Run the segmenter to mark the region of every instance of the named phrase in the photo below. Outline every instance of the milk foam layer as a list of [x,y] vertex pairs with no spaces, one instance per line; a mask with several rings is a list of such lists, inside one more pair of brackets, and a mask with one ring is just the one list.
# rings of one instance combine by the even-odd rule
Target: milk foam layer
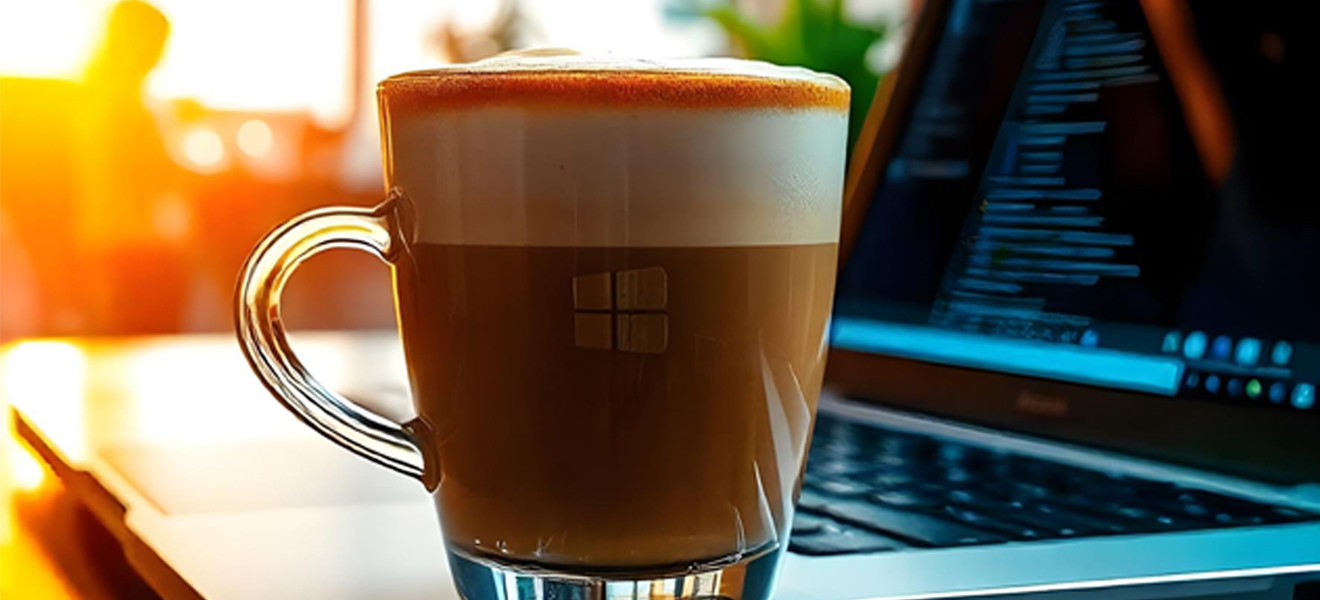
[[509,73],[528,72],[550,74],[573,71],[586,71],[615,73],[655,71],[673,73],[700,73],[729,76],[746,76],[816,83],[845,88],[845,84],[838,77],[798,67],[785,67],[761,61],[725,58],[646,59],[616,56],[582,54],[568,48],[533,48],[503,53],[486,59],[469,63],[445,65],[434,69],[403,73],[390,78],[391,80],[435,74],[470,73]]
[[[661,106],[632,103],[542,104],[531,94],[491,104],[439,104],[423,109],[392,94],[387,85],[381,95],[387,140],[386,173],[390,185],[402,190],[416,207],[415,240],[429,243],[504,246],[703,247],[829,243],[838,241],[847,131],[847,112],[832,106],[711,105],[694,111],[691,105]],[[731,60],[721,73],[786,72],[798,86],[834,79],[806,71]],[[660,79],[685,79],[670,69]],[[611,71],[613,77],[628,78],[628,73]]]
[[768,63],[725,58],[648,60],[576,55],[571,51],[553,49],[505,54],[482,61],[396,75],[381,82],[380,91],[396,110],[430,110],[460,106],[527,105],[583,107],[588,105],[708,108],[730,107],[848,109],[850,88],[839,78],[801,68],[776,66]]

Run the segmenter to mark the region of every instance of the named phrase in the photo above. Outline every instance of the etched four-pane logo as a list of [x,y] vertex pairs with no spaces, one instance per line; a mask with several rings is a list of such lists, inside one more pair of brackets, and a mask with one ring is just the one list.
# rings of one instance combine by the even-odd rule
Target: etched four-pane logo
[[663,353],[668,347],[668,317],[664,312],[667,307],[667,276],[663,267],[648,268],[579,276],[573,279],[575,334],[575,346],[582,348],[656,354]]

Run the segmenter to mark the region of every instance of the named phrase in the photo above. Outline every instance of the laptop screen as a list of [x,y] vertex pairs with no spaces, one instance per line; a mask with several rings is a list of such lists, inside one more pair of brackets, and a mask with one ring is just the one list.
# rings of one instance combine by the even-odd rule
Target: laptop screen
[[1309,164],[1318,131],[1304,90],[1312,51],[1298,3],[1281,0],[1229,3],[1152,0],[950,0],[940,33],[919,72],[915,95],[840,280],[832,339],[837,348],[1260,410],[1320,416],[1315,397],[1320,378],[1320,203],[1309,190],[1320,167]]

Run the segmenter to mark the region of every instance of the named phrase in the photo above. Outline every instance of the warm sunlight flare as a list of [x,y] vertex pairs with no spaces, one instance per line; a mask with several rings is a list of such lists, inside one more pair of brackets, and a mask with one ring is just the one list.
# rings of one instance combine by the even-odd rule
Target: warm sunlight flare
[[[135,424],[138,435],[158,443],[203,444],[242,438],[300,438],[307,433],[304,427],[269,397],[246,363],[235,359],[233,341],[227,336],[205,336],[186,340],[176,339],[149,340],[135,345],[118,365],[115,380],[117,389],[134,399],[138,406]],[[363,368],[360,361],[352,360],[351,346],[340,340],[313,335],[310,340],[296,335],[293,343],[307,367],[332,389],[342,389],[353,377],[354,370]],[[400,356],[397,363],[400,380],[403,372]]]
[[13,489],[24,491],[32,491],[40,487],[45,477],[45,472],[42,466],[38,461],[23,444],[12,438],[8,438],[3,442],[9,445],[6,451],[10,482]]
[[86,58],[99,34],[98,29],[106,3],[101,0],[0,0],[0,74],[73,79],[79,76]]
[[155,3],[171,21],[172,34],[159,68],[148,82],[148,90],[156,97],[197,98],[209,107],[231,110],[307,110],[321,120],[336,121],[348,116],[348,67],[350,63],[351,15],[348,0],[306,0],[271,2],[267,0],[231,0],[224,2],[198,2],[191,0],[162,0]]
[[[351,34],[350,2],[238,0],[216,3],[181,0],[152,0],[170,22],[170,36],[159,66],[148,81],[148,91],[157,98],[191,98],[211,107],[235,110],[307,110],[320,119],[333,122],[348,115],[348,70]],[[69,79],[79,79],[92,52],[102,39],[105,18],[112,0],[0,0],[0,75]]]
[[43,433],[60,447],[70,459],[77,460],[85,457],[87,446],[84,409],[83,405],[87,373],[86,357],[82,350],[71,343],[60,341],[25,341],[12,346],[3,356],[4,393],[13,405],[36,421],[46,424]]

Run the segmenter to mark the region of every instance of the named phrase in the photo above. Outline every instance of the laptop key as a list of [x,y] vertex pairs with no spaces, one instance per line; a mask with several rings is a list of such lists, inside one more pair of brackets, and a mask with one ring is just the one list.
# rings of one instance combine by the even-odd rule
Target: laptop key
[[1006,517],[1031,523],[1064,537],[1084,535],[1112,535],[1128,533],[1132,531],[1128,524],[1115,520],[1087,514],[1058,505],[1048,504],[1024,505],[1019,507],[1014,511],[1004,513]]
[[875,465],[870,461],[863,459],[845,459],[834,458],[819,462],[809,461],[807,471],[812,474],[827,477],[833,477],[846,476],[863,473],[874,469]]
[[843,498],[860,496],[870,491],[870,487],[845,479],[835,479],[810,475],[803,479],[805,485],[827,494]]
[[881,491],[909,485],[915,483],[917,479],[914,474],[906,471],[898,470],[893,470],[889,471],[881,471],[869,477],[868,481],[874,489]]
[[1220,512],[1213,515],[1215,523],[1225,526],[1247,526],[1260,525],[1268,523],[1266,519],[1257,515],[1237,516],[1230,513]]
[[827,506],[838,499],[816,491],[811,488],[804,488],[801,492],[797,505],[799,509],[824,514]]
[[937,462],[946,465],[955,465],[967,467],[976,466],[982,466],[996,458],[992,452],[963,444],[951,443],[943,443],[936,452]]
[[872,502],[897,508],[939,509],[946,505],[948,501],[945,494],[938,491],[934,491],[916,486],[908,486],[895,489],[887,490],[872,494],[868,497]]
[[819,485],[820,490],[827,493],[842,497],[854,497],[864,495],[870,491],[869,487],[847,481],[827,481]]
[[1106,507],[1101,510],[1111,510],[1117,515],[1127,518],[1126,525],[1130,530],[1140,532],[1169,531],[1203,528],[1214,526],[1210,523],[1179,519],[1160,512],[1139,507],[1127,506],[1120,506],[1116,508]]
[[803,536],[794,535],[790,537],[789,548],[792,552],[813,556],[825,556],[843,554],[868,553],[891,551],[907,548],[907,545],[897,540],[870,532],[853,528],[847,528],[839,530]]
[[1007,521],[1022,524],[1024,528],[1032,532],[1036,539],[1063,538],[1112,533],[1097,530],[1093,527],[1082,525],[1072,521],[1062,520],[1056,516],[1027,507],[1021,507],[1012,511],[996,512],[990,513]]
[[996,532],[1010,540],[1022,540],[1039,539],[1056,536],[1050,531],[1028,526],[1020,526],[1007,520],[995,517],[965,506],[949,505],[942,508],[938,514],[949,519],[984,530]]
[[1009,503],[1005,498],[982,491],[971,486],[947,490],[947,497],[950,503],[972,506],[985,509],[989,507],[1000,508]]
[[860,448],[855,444],[849,441],[835,439],[827,441],[813,444],[810,450],[810,456],[813,458],[836,458],[843,459],[850,458],[859,454]]
[[1041,485],[1025,482],[1015,482],[1009,484],[1009,488],[1006,495],[1012,498],[1024,501],[1031,501],[1056,497],[1058,494],[1053,490],[1047,487]]
[[1099,533],[1095,528],[1085,526],[1078,523],[1037,511],[1033,508],[1016,501],[1007,501],[970,490],[962,489],[950,491],[948,496],[952,507],[968,507],[983,518],[1013,528],[1016,536],[1025,539],[1043,539],[1059,537],[1071,537]]
[[909,540],[922,545],[938,547],[1001,542],[1009,540],[1004,536],[922,513],[900,510],[860,500],[853,499],[827,503],[822,508],[823,513],[840,521],[868,529],[875,532]]
[[1206,491],[1183,489],[1177,497],[1178,505],[1185,513],[1213,520],[1217,524],[1230,526],[1245,525],[1257,525],[1269,523],[1301,520],[1314,517],[1286,507],[1258,505],[1248,501]]
[[791,528],[792,536],[794,537],[818,534],[826,531],[827,527],[832,521],[828,519],[800,512],[794,515]]
[[945,482],[950,485],[957,486],[966,484],[979,478],[976,472],[971,470],[960,468],[949,468],[942,473],[942,477]]

